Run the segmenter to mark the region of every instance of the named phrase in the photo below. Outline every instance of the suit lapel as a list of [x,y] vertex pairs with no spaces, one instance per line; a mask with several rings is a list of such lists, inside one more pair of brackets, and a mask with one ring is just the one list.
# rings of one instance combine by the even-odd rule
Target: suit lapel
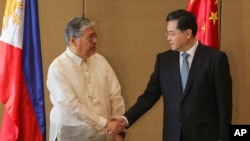
[[186,84],[186,88],[184,92],[184,96],[185,96],[189,93],[188,92],[192,85],[195,79],[197,74],[198,74],[199,70],[200,66],[201,67],[203,59],[202,61],[201,57],[203,56],[202,46],[199,42],[199,44],[196,50],[192,63],[189,73],[188,79]]
[[173,77],[175,81],[177,88],[177,89],[179,92],[180,96],[181,96],[183,95],[181,81],[180,71],[179,58],[180,58],[179,56],[179,52],[175,52],[173,61],[170,62],[173,64],[169,65],[173,67],[171,67],[172,71],[171,69],[173,76]]

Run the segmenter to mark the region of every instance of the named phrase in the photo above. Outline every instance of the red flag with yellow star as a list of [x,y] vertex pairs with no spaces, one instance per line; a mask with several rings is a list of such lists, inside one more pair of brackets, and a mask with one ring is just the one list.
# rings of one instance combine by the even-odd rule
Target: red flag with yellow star
[[218,21],[219,20],[218,13],[218,1],[220,0],[188,0],[187,11],[188,11],[192,12],[195,16],[197,20],[198,28],[197,36],[196,36],[199,41],[204,44],[213,48],[217,49],[221,48],[219,46],[219,40]]

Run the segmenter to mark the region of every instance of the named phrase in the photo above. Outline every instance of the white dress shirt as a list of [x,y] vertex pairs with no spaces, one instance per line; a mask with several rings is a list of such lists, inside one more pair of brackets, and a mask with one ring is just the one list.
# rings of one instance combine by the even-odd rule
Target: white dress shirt
[[50,141],[55,141],[56,137],[58,141],[108,141],[112,139],[111,135],[107,135],[104,128],[108,117],[116,115],[122,115],[125,111],[124,101],[121,95],[121,88],[118,80],[113,70],[104,57],[97,53],[93,55],[86,60],[84,60],[71,52],[68,47],[65,52],[55,59],[51,64],[48,71],[47,82],[47,86],[50,93],[50,99],[53,106],[50,115]]
[[[189,70],[190,69],[195,53],[195,52],[197,48],[199,43],[198,40],[197,40],[193,47],[192,47],[188,50],[186,52],[187,53],[189,54],[188,58],[187,58],[189,66]],[[180,73],[181,73],[183,61],[183,57],[181,55],[183,53],[185,52],[183,52],[180,52],[180,55],[179,54],[180,58],[179,56],[180,60],[179,58],[180,62]]]

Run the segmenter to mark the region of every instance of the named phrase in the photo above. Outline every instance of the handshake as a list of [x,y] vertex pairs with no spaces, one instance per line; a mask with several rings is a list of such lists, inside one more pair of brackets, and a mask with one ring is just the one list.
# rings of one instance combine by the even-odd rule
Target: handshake
[[113,116],[115,117],[110,117],[107,121],[106,126],[105,124],[105,128],[108,134],[119,134],[123,132],[124,132],[125,127],[127,127],[128,126],[126,121],[123,117],[119,116]]

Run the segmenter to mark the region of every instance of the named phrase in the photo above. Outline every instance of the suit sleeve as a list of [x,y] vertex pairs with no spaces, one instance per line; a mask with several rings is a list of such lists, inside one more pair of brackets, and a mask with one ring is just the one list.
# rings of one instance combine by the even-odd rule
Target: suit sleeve
[[231,123],[232,117],[232,81],[230,73],[229,62],[228,64],[228,59],[225,53],[221,53],[221,54],[218,58],[215,69],[215,80],[216,92],[218,109],[219,133],[219,139],[223,140],[224,141],[228,141],[229,139],[229,127]]

